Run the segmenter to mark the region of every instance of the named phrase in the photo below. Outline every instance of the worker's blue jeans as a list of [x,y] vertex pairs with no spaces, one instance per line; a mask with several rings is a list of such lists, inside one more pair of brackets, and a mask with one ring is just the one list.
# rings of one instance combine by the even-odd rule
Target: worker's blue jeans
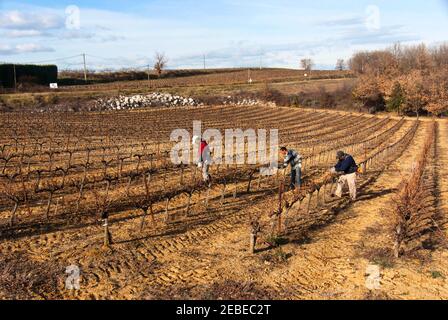
[[290,187],[291,189],[295,189],[296,187],[301,188],[302,184],[301,177],[301,168],[296,168],[298,169],[292,169],[291,172],[291,182]]

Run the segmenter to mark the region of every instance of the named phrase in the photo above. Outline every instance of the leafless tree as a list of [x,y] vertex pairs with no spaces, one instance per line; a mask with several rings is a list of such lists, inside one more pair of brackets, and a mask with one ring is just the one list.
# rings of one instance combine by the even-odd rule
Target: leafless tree
[[434,64],[436,68],[441,68],[448,67],[448,42],[447,42],[437,46],[431,48],[431,54],[434,61]]
[[366,72],[366,68],[369,60],[369,52],[365,51],[361,51],[354,54],[352,58],[350,59],[348,63],[350,70],[351,70],[357,74],[363,74]]
[[313,60],[309,58],[306,58],[301,60],[301,65],[302,69],[306,70],[307,71],[311,71],[314,65],[314,64]]
[[168,62],[168,60],[165,54],[157,52],[155,55],[155,60],[154,69],[157,73],[159,77],[160,77]]
[[346,66],[344,59],[338,59],[336,65],[336,70],[341,71],[345,70]]

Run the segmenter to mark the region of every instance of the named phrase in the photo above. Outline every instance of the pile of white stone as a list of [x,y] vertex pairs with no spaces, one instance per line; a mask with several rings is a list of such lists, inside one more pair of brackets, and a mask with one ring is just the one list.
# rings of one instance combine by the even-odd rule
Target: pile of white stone
[[156,93],[158,92],[145,95],[122,96],[122,95],[115,98],[101,99],[96,100],[91,111],[116,110],[129,110],[152,107],[176,107],[187,106],[191,107],[198,106],[202,106],[203,104],[191,98],[187,98],[167,93]]
[[262,104],[262,102],[260,100],[248,98],[238,98],[230,96],[229,96],[224,99],[223,104],[226,105],[246,106],[253,106]]

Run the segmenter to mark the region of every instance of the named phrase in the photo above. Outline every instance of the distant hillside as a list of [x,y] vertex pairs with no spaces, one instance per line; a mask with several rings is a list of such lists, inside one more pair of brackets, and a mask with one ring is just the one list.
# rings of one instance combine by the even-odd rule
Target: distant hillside
[[[242,79],[246,82],[250,76],[250,73],[254,74],[267,73],[262,78],[269,81],[269,74],[274,77],[279,76],[282,78],[285,76],[303,77],[304,71],[292,69],[274,68],[262,68],[264,69],[254,68],[250,69],[244,68],[224,68],[222,69],[195,69],[173,70],[165,70],[160,79],[153,70],[148,71],[125,70],[106,72],[97,72],[89,71],[87,75],[87,84],[84,79],[84,73],[82,70],[70,71],[63,71],[59,73],[59,83],[61,86],[86,85],[116,82],[146,80],[162,81],[161,80],[201,76],[213,76],[216,80],[222,76],[224,83],[228,83],[228,78]],[[310,76],[321,75],[328,75],[332,78],[335,77],[345,76],[347,72],[330,71],[327,70],[323,71],[312,71]],[[253,79],[255,81],[260,79]]]

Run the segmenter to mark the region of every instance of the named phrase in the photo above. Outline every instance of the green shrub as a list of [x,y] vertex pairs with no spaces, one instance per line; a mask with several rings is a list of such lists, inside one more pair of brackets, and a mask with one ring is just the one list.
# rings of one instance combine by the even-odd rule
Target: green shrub
[[405,102],[405,94],[400,84],[401,83],[396,82],[394,85],[391,95],[386,104],[387,111],[391,112],[394,111],[400,112],[402,109],[402,107]]

